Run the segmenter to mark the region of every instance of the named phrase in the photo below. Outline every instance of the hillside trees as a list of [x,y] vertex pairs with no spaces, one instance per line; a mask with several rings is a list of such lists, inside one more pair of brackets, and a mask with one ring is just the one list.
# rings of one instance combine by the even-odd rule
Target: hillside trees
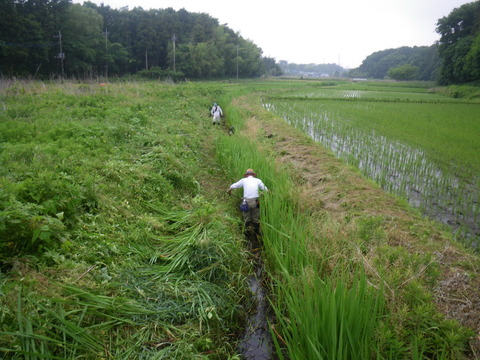
[[351,71],[351,76],[357,76],[382,79],[388,76],[390,69],[407,66],[417,68],[417,72],[415,78],[419,80],[435,80],[436,78],[439,65],[439,58],[436,44],[429,47],[425,46],[415,47],[402,47],[394,49],[389,49],[375,52],[367,57],[362,63],[360,67]]
[[440,82],[444,84],[455,84],[480,81],[480,1],[476,1],[471,3],[465,4],[460,7],[453,10],[449,15],[442,18],[438,21],[436,31],[440,34],[439,47],[439,53],[442,59],[442,65],[440,75]]
[[279,63],[280,72],[281,71],[287,75],[298,76],[314,76],[318,77],[323,76],[340,76],[346,71],[340,65],[336,64],[301,64],[289,63],[282,59]]
[[75,77],[120,76],[158,68],[157,74],[167,74],[176,71],[189,78],[241,77],[255,77],[265,74],[270,63],[263,61],[261,49],[252,42],[243,38],[225,25],[220,25],[218,20],[204,13],[189,13],[184,8],[176,12],[173,8],[144,10],[140,7],[113,9],[103,4],[99,6],[91,2],[86,2],[82,5],[72,4],[70,0],[7,0],[0,4],[0,13],[2,20],[0,27],[0,74],[4,76],[32,76],[39,69],[38,76],[49,77],[61,74],[60,65],[65,67],[65,75]]
[[418,67],[412,65],[406,64],[397,67],[391,68],[389,69],[388,74],[389,77],[396,80],[413,80],[417,78],[418,71]]

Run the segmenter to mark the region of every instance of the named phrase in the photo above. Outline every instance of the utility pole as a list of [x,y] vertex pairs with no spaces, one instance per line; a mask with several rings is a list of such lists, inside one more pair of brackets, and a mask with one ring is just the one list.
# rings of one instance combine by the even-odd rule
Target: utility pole
[[107,82],[108,80],[108,30],[106,27],[105,32],[105,76]]
[[176,40],[177,38],[175,34],[174,34],[172,38],[173,44],[173,71],[176,72]]
[[56,57],[54,58],[60,59],[61,65],[61,78],[63,81],[64,77],[64,64],[65,54],[63,53],[62,44],[62,35],[60,29],[58,32],[58,35],[54,37],[58,37],[59,41],[59,47],[60,51]]
[[238,61],[239,53],[239,46],[237,43],[237,47],[236,51],[237,49],[236,62],[236,78],[238,81],[239,63],[238,65],[239,59]]

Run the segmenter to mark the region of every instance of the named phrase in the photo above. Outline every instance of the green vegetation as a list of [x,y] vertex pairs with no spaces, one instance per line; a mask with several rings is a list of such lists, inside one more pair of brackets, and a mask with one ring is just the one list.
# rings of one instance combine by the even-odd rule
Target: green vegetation
[[246,293],[241,275],[247,264],[236,229],[238,220],[224,215],[224,206],[215,202],[210,193],[219,190],[205,188],[199,184],[213,169],[198,165],[210,162],[202,139],[209,137],[209,107],[213,90],[196,85],[177,87],[167,85],[128,83],[113,85],[16,83],[4,89],[4,109],[0,115],[1,150],[0,247],[1,274],[0,349],[3,358],[64,358],[114,359],[196,357],[225,359],[235,353],[231,337],[237,332],[243,310],[238,302]]
[[480,80],[480,19],[478,16],[480,9],[480,2],[474,1],[456,8],[449,14],[438,20],[436,31],[440,34],[440,38],[438,46],[438,52],[443,61],[440,74],[440,83],[445,84],[451,84],[478,83]]
[[[0,352],[5,359],[145,359],[238,359],[237,346],[245,316],[251,305],[246,278],[252,270],[242,233],[238,199],[225,194],[226,187],[251,166],[270,189],[261,199],[264,260],[268,277],[266,284],[274,317],[270,324],[277,354],[280,359],[372,359],[465,359],[479,351],[472,340],[479,318],[478,310],[457,311],[478,300],[478,257],[450,240],[450,234],[414,212],[403,202],[383,192],[300,131],[262,107],[262,99],[275,99],[293,90],[311,94],[321,90],[325,83],[293,81],[269,81],[228,84],[219,82],[178,84],[148,83],[83,84],[9,83],[2,88],[2,110],[0,114]],[[227,127],[212,127],[208,109],[215,100],[225,109],[227,124],[235,126],[235,135],[229,136]],[[331,91],[347,89],[347,82],[338,86]],[[466,278],[456,287],[460,274]]]
[[279,75],[281,71],[274,59],[262,56],[262,50],[251,41],[243,38],[234,30],[205,13],[190,13],[183,9],[176,11],[171,8],[144,10],[140,7],[113,9],[103,3],[99,6],[87,0],[84,5],[72,4],[71,0],[40,1],[26,0],[17,1],[5,0],[0,7],[0,14],[3,20],[0,26],[0,73],[2,77],[13,76],[26,78],[47,79],[55,78],[106,79],[136,74],[141,78],[154,79],[206,79],[232,77],[249,78],[264,75]]
[[266,106],[294,126],[300,128],[349,163],[361,169],[364,174],[373,179],[385,189],[403,197],[409,198],[412,204],[438,219],[460,226],[459,236],[474,244],[478,244],[478,199],[479,195],[478,178],[480,172],[479,145],[480,123],[478,118],[479,106],[478,102],[455,101],[444,96],[429,93],[424,89],[402,87],[398,93],[394,86],[384,87],[387,91],[383,91],[377,86],[373,92],[367,85],[361,90],[348,89],[347,84],[339,87],[328,87],[308,92],[292,92],[279,98],[270,97]]
[[388,74],[389,77],[396,80],[414,80],[418,78],[418,74],[419,68],[416,66],[408,64],[407,64],[392,68],[389,69]]
[[349,74],[350,77],[356,77],[382,79],[388,77],[400,80],[411,80],[434,81],[438,80],[438,72],[441,65],[441,59],[438,53],[438,46],[434,44],[429,46],[402,47],[377,51],[366,57],[358,68],[352,69]]

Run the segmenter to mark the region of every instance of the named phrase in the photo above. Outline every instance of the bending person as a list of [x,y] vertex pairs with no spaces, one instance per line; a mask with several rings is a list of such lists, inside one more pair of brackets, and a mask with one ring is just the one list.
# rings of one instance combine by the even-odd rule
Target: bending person
[[260,219],[259,196],[259,190],[269,191],[268,189],[261,180],[257,178],[255,172],[251,169],[247,169],[242,179],[231,185],[227,191],[230,195],[233,189],[243,188],[243,198],[247,201],[249,209],[243,212],[243,215],[247,233],[249,228],[253,228],[254,233],[258,239],[260,236]]

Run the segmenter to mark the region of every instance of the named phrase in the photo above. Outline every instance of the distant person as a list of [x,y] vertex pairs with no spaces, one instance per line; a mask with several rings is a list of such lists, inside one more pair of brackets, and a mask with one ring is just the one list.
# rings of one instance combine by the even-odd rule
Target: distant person
[[268,189],[261,180],[257,178],[253,169],[247,169],[244,175],[244,177],[237,182],[232,184],[227,191],[230,195],[233,189],[243,188],[243,195],[242,202],[244,198],[248,205],[248,210],[242,210],[246,230],[246,234],[252,230],[256,238],[260,238],[260,224],[259,191],[260,190],[268,191]]
[[223,112],[220,106],[216,103],[215,102],[213,106],[211,109],[211,114],[213,117],[213,125],[217,124],[220,125],[221,117],[222,115],[223,117]]

